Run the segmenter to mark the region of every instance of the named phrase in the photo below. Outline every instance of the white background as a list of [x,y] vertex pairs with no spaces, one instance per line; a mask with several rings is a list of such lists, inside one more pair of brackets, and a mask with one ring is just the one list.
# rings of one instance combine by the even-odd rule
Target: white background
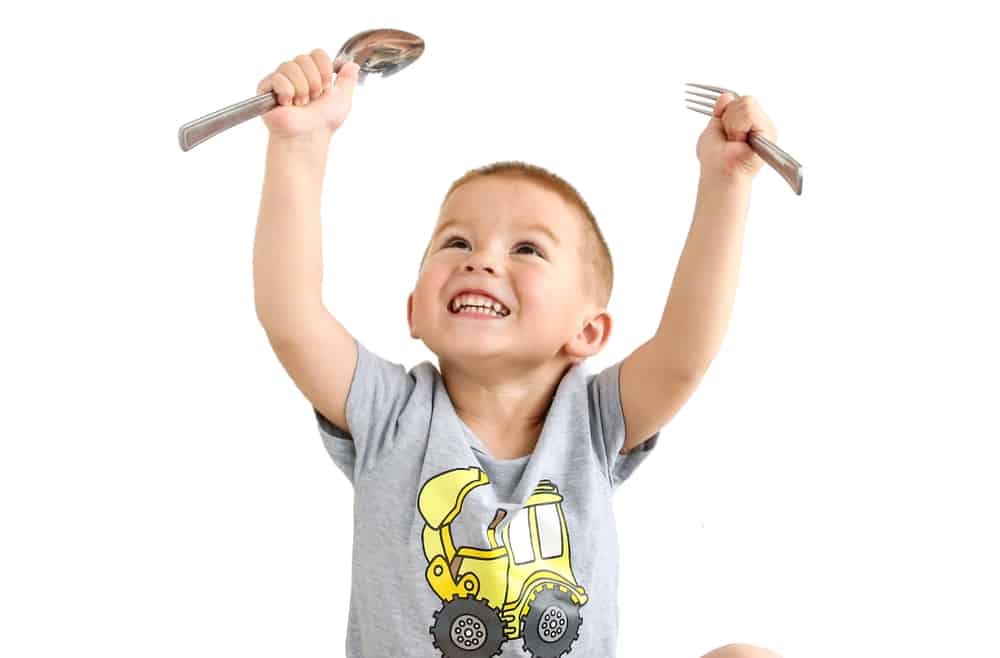
[[804,194],[799,197],[767,166],[754,181],[736,303],[723,348],[693,398],[665,429],[656,450],[615,498],[622,547],[620,656],[694,658],[731,641],[766,646],[788,658],[997,656],[1000,577],[997,390],[997,107],[995,25],[971,3],[947,2],[947,13],[930,13],[914,3],[685,3],[655,8],[651,3],[276,3],[182,0],[166,3],[57,3],[4,13],[3,66],[2,376],[0,467],[0,656],[341,656],[350,585],[352,488],[324,451],[310,406],[283,371],[254,315],[251,259],[268,134],[260,119],[244,123],[185,153],[176,144],[179,125],[255,94],[257,82],[284,61],[374,27],[404,28],[427,40],[424,57],[400,75],[356,88],[352,114],[333,140],[323,195],[324,301],[349,330],[382,356],[410,367],[434,355],[406,332],[406,299],[444,191],[466,169],[515,158],[546,167],[574,184],[597,215],[615,258],[614,336],[590,367],[594,372],[624,357],[655,332],[692,217],[698,173],[695,144],[708,118],[684,108],[685,81],[721,85],[754,96],[779,129],[778,143],[805,166]]

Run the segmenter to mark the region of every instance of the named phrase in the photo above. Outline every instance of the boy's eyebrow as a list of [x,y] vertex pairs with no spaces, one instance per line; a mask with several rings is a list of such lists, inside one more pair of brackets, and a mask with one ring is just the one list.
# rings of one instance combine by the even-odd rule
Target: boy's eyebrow
[[[546,226],[540,223],[535,223],[522,228],[525,230],[534,230],[544,233],[555,245],[561,245],[560,241],[552,231]],[[461,223],[458,220],[452,219],[441,225],[433,237],[436,237],[447,229],[459,224]]]

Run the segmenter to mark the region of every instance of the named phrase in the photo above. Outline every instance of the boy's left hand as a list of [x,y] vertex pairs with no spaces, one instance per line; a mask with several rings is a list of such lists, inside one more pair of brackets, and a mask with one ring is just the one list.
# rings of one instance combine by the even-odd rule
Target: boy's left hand
[[747,142],[750,133],[761,135],[773,143],[777,143],[777,129],[753,98],[745,95],[735,100],[732,94],[723,93],[717,100],[708,125],[699,138],[696,150],[703,175],[750,181],[766,163],[752,149]]

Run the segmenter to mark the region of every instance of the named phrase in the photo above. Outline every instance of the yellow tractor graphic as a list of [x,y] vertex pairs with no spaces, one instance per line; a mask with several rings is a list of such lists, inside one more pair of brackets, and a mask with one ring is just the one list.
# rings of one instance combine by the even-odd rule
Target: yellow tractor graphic
[[434,614],[434,623],[430,628],[433,642],[443,658],[487,658],[501,654],[503,642],[522,637],[524,650],[534,658],[558,658],[569,652],[582,624],[580,609],[588,600],[587,592],[576,581],[571,569],[569,536],[558,487],[548,480],[540,481],[525,504],[497,533],[508,512],[498,508],[486,531],[490,548],[454,547],[450,526],[461,510],[465,498],[474,488],[490,483],[486,473],[475,466],[445,471],[427,480],[419,492],[418,507],[425,522],[422,540],[428,566],[425,573],[427,582],[444,604]]

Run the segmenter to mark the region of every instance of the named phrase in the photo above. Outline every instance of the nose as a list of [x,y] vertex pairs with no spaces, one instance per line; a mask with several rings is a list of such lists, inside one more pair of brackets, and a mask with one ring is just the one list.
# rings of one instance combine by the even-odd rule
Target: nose
[[497,274],[495,269],[490,263],[490,258],[485,252],[481,251],[480,252],[470,253],[464,268],[466,271],[470,272],[474,271],[478,268],[480,268],[491,274]]

